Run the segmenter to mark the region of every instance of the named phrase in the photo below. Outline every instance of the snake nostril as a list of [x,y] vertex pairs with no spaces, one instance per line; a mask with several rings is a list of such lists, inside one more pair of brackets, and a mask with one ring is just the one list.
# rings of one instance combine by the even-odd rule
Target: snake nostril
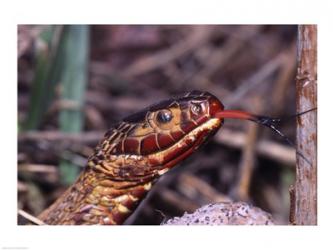
[[193,114],[198,115],[202,113],[203,109],[201,105],[202,104],[196,103],[192,103],[191,106],[191,110]]

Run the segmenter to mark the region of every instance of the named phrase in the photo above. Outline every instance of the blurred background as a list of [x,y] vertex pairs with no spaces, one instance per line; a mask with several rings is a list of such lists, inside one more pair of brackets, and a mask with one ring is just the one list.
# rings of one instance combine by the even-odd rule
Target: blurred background
[[[113,25],[33,26],[19,25],[18,33],[18,207],[36,216],[53,202],[73,182],[86,163],[87,158],[108,128],[121,119],[153,103],[193,89],[209,91],[220,99],[227,109],[240,109],[263,115],[282,117],[295,113],[296,40],[297,27],[289,25],[261,25],[257,26],[219,25],[204,26],[200,25]],[[205,204],[224,201],[245,201],[270,212],[278,223],[287,225],[289,216],[289,186],[294,183],[295,161],[295,151],[280,138],[267,129],[245,121],[228,120],[216,136],[197,152],[160,179],[134,214],[127,220],[126,224],[159,224],[165,219],[191,212]],[[282,123],[280,128],[293,142],[295,134],[295,120]],[[24,220],[19,217],[18,224],[25,224]]]

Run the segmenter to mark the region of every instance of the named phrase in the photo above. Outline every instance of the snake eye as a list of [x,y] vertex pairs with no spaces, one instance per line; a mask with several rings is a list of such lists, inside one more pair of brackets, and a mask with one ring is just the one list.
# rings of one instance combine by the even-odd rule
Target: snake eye
[[200,103],[192,103],[191,105],[191,109],[192,113],[196,114],[194,115],[200,115],[198,114],[202,113],[203,109]]
[[172,112],[170,110],[164,109],[166,110],[162,110],[157,113],[157,121],[161,123],[167,123],[171,121],[173,117]]

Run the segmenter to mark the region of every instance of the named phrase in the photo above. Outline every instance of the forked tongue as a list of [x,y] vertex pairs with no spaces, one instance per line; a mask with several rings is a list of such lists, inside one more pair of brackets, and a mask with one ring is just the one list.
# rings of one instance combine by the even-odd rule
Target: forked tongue
[[244,111],[236,110],[225,110],[217,112],[214,116],[217,118],[222,119],[226,118],[237,119],[249,120],[255,122],[259,124],[267,127],[274,131],[274,132],[280,136],[290,145],[296,149],[296,153],[304,159],[307,163],[311,165],[310,161],[300,152],[297,149],[294,143],[286,136],[280,131],[276,128],[276,125],[282,121],[280,120],[284,120],[290,118],[296,117],[303,114],[307,113],[316,109],[317,108],[314,108],[298,114],[286,117],[284,119],[280,118],[271,118],[271,117],[255,115]]

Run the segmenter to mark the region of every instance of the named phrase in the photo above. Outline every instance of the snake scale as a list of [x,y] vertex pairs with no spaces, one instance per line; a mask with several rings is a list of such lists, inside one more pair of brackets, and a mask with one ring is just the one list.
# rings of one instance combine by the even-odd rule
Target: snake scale
[[102,224],[107,225],[122,224],[133,212],[161,175],[189,156],[222,126],[223,119],[214,116],[225,108],[223,104],[213,95],[207,92],[193,91],[182,96],[169,99],[153,105],[124,119],[108,131],[89,158],[86,166],[73,185],[48,208],[40,214],[38,218],[48,225],[62,225]]

